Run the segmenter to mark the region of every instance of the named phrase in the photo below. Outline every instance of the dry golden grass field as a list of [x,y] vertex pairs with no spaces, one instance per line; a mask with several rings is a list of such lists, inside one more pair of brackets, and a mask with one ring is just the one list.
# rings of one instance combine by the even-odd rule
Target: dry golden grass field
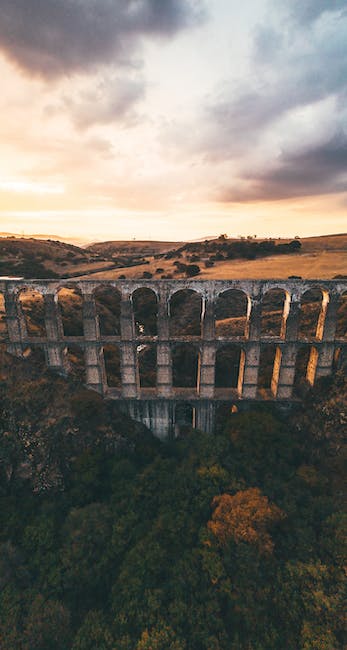
[[[250,260],[241,259],[220,261],[210,268],[205,268],[204,262],[197,262],[202,272],[194,278],[199,279],[246,279],[287,278],[292,275],[300,276],[309,279],[330,279],[338,275],[347,275],[347,235],[331,235],[333,236],[313,237],[301,240],[302,248],[299,253],[266,257],[260,259]],[[124,275],[128,278],[142,278],[144,272],[151,273],[154,279],[160,279],[162,275],[170,275],[174,278],[180,279],[185,275],[176,272],[175,257],[169,260],[161,259],[155,259],[151,256],[146,256],[147,264],[96,273],[91,276],[96,279],[116,279]],[[187,262],[183,254],[181,261]],[[281,240],[282,244],[291,240]]]

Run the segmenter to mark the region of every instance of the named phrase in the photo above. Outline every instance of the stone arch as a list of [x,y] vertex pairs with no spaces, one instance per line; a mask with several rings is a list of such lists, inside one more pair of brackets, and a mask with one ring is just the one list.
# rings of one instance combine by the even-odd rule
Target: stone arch
[[259,361],[258,378],[258,397],[265,399],[270,399],[276,396],[277,388],[277,376],[280,368],[281,358],[281,349],[273,343],[268,343],[261,346]]
[[103,346],[103,352],[105,372],[106,383],[109,388],[121,388],[122,384],[121,367],[121,360],[120,347],[115,344],[108,344]]
[[231,344],[227,344],[220,347],[216,352],[215,373],[215,394],[217,395],[220,391],[225,392],[226,389],[234,389],[241,395],[242,389],[243,373],[245,361],[245,352],[241,347]]
[[219,294],[215,302],[215,328],[217,337],[226,337],[230,338],[237,337],[248,337],[249,319],[251,308],[251,301],[249,296],[243,291],[239,289],[229,289]]
[[169,329],[171,337],[178,336],[201,336],[202,326],[202,321],[203,305],[202,296],[196,291],[192,289],[183,289],[174,293],[171,297],[169,303]]
[[336,330],[335,339],[347,339],[347,291],[346,291],[340,295],[338,302],[338,306],[336,316]]
[[120,334],[121,293],[114,287],[106,284],[98,287],[93,291],[97,315],[99,323],[100,336],[119,336]]
[[301,299],[298,329],[298,338],[302,340],[322,339],[323,335],[326,310],[329,299],[329,293],[319,287],[313,287],[304,292]]
[[288,292],[281,288],[274,287],[268,290],[263,296],[261,304],[261,337],[272,337],[285,338],[286,326],[286,320],[289,312],[290,298]]
[[186,343],[179,344],[176,344],[172,349],[172,366],[173,388],[188,389],[198,391],[199,387],[200,361],[200,351],[193,345]]
[[60,311],[63,330],[63,335],[66,337],[84,336],[83,321],[83,296],[81,290],[78,286],[67,284],[59,288],[56,295]]
[[141,345],[137,347],[137,358],[139,382],[140,388],[157,388],[157,349],[155,344],[151,344],[149,345]]
[[85,383],[86,379],[86,370],[84,353],[84,349],[80,346],[76,344],[70,344],[64,349],[65,360],[65,364],[68,372],[72,377],[74,379],[79,382]]
[[156,293],[152,289],[145,287],[139,287],[132,293],[131,298],[133,309],[133,314],[136,336],[156,336],[158,333],[157,317],[158,319],[158,301]]
[[191,428],[195,428],[196,424],[196,409],[188,402],[178,402],[174,407],[174,429],[175,437],[183,436],[188,433]]
[[29,337],[46,337],[45,316],[45,305],[44,296],[38,290],[25,287],[18,292],[17,297],[25,323],[26,330]]
[[5,298],[3,293],[0,293],[0,342],[1,342],[5,341],[8,337],[8,333],[6,317],[6,313]]

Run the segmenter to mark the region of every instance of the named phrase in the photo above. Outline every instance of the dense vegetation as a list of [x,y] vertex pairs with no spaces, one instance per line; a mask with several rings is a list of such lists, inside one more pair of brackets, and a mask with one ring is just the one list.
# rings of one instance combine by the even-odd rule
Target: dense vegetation
[[250,238],[230,241],[223,235],[217,239],[207,240],[203,242],[194,242],[188,243],[177,249],[167,252],[164,258],[180,257],[182,254],[191,255],[190,261],[194,262],[199,261],[201,255],[205,256],[209,253],[211,261],[217,261],[237,259],[246,259],[250,260],[275,255],[280,255],[300,252],[301,244],[300,240],[294,240],[289,243],[283,243],[279,244],[270,239],[257,242]]
[[342,376],[324,382],[309,394],[303,408],[289,418],[269,409],[237,414],[221,413],[215,437],[193,430],[183,439],[162,443],[118,412],[114,403],[108,403],[69,380],[57,378],[28,361],[13,362],[4,353],[1,366],[1,468],[0,643],[2,650],[319,650],[343,649],[343,526],[341,470],[342,435],[346,424],[346,379]]

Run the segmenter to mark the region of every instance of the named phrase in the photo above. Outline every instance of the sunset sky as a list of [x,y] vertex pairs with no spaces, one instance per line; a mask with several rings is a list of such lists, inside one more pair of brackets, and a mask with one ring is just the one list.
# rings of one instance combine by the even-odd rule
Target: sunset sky
[[288,236],[346,232],[347,216],[347,0],[81,0],[0,0],[0,144],[0,231],[51,234],[83,240],[130,239],[190,239],[223,233],[230,235]]

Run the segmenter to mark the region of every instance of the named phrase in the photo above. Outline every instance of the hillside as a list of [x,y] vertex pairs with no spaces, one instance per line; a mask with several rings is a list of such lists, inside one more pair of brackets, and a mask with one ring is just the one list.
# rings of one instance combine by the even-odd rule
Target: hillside
[[147,444],[156,447],[157,443],[142,425],[131,420],[120,411],[115,400],[104,401],[98,394],[83,387],[78,372],[74,367],[67,377],[60,376],[46,368],[43,352],[39,350],[31,352],[30,357],[21,359],[10,356],[0,345],[0,437],[1,441],[0,464],[0,482],[6,480],[9,485],[27,483],[34,492],[63,489],[72,464],[76,457],[88,449],[104,449],[113,454],[118,447],[133,449],[139,444],[141,448]]
[[205,279],[253,278],[260,279],[271,277],[286,278],[294,274],[305,278],[332,278],[339,275],[346,275],[347,261],[347,235],[332,235],[298,240],[225,239],[221,238],[188,243],[140,241],[113,241],[93,244],[82,248],[65,242],[31,238],[9,237],[0,238],[0,275],[9,275],[40,278],[79,277],[92,277],[98,279],[136,278],[151,277],[158,279],[169,277],[181,279],[187,276],[186,266],[198,265],[197,277]]
[[94,243],[85,248],[90,251],[109,257],[120,255],[132,255],[151,256],[160,253],[165,253],[170,250],[177,248],[183,244],[183,242],[146,241],[145,241],[131,240],[133,241],[110,241]]
[[60,241],[44,240],[29,238],[6,237],[0,239],[0,275],[11,275],[38,278],[53,278],[63,276],[75,276],[95,269],[109,268],[113,266],[112,262],[100,258],[97,254],[80,247]]
[[341,376],[323,381],[307,395],[303,408],[284,415],[269,407],[244,413],[221,412],[215,436],[188,430],[183,438],[162,444],[118,413],[115,406],[61,378],[54,379],[28,361],[1,356],[0,485],[2,506],[0,512],[0,637],[2,650],[241,650],[314,650],[342,650],[344,646],[344,602],[345,572],[342,449],[346,407],[346,380]]
[[[243,240],[229,239],[225,241],[218,239],[184,244],[165,252],[145,256],[145,263],[118,269],[96,273],[94,278],[116,279],[120,277],[133,278],[151,277],[155,279],[169,277],[179,279],[186,277],[186,272],[183,265],[197,265],[200,270],[195,277],[203,279],[247,279],[286,278],[294,276],[311,279],[319,278],[328,279],[347,274],[347,234],[296,239],[301,244],[301,248],[294,249],[286,255],[285,246],[290,247],[290,240],[276,240],[271,243],[267,240]],[[228,246],[236,249],[228,259]],[[237,253],[237,248],[241,246],[246,250]],[[259,255],[255,252],[258,246]],[[270,244],[273,246],[273,255]],[[268,245],[268,250],[263,249]]]

